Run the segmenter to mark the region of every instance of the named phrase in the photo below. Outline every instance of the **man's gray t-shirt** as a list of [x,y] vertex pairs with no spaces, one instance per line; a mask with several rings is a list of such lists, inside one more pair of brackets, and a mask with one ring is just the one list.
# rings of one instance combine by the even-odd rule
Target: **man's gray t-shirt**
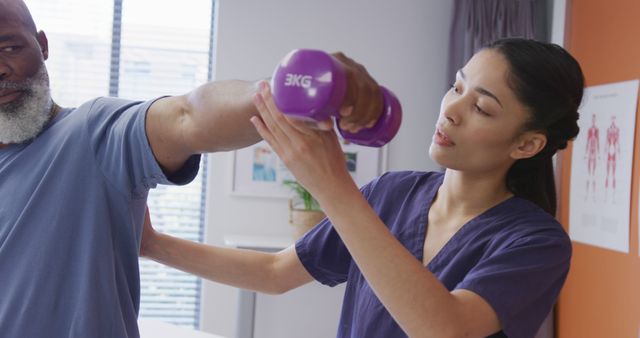
[[138,337],[137,318],[140,294],[139,287],[138,252],[148,190],[158,184],[187,183],[197,175],[199,156],[192,157],[181,171],[169,180],[156,162],[145,134],[145,115],[152,102],[135,102],[111,98],[99,98],[74,109],[64,109],[51,121],[43,132],[33,141],[0,149],[0,336],[28,338],[89,337]]

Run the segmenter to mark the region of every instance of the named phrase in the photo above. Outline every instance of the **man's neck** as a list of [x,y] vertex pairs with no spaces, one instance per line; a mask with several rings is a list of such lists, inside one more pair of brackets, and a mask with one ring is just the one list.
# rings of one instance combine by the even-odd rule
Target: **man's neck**
[[53,120],[61,110],[62,108],[54,102],[52,102],[52,107],[51,109],[49,121]]

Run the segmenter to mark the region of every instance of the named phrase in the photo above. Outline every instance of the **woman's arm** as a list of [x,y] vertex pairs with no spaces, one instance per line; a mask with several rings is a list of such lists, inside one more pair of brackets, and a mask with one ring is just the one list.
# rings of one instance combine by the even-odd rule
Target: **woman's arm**
[[182,239],[159,233],[153,229],[147,212],[145,219],[140,255],[158,262],[201,277],[213,281],[237,287],[270,294],[280,294],[310,282],[313,278],[302,265],[293,246],[276,253],[266,253],[257,251],[211,246]]
[[485,337],[500,330],[500,324],[494,310],[480,296],[468,291],[448,291],[420,261],[416,260],[391,233],[363,197],[347,171],[343,154],[334,132],[312,130],[295,121],[291,121],[279,112],[273,103],[268,86],[265,82],[261,86],[261,93],[253,99],[260,113],[260,118],[251,118],[261,136],[267,141],[296,177],[317,199],[351,254],[354,260],[379,299],[406,333],[413,337]]
[[320,204],[348,249],[359,268],[379,299],[402,328],[410,337],[485,337],[500,330],[500,325],[496,313],[487,302],[475,293],[464,290],[448,291],[441,282],[394,237],[357,189],[346,189],[339,187],[336,191],[317,197]]

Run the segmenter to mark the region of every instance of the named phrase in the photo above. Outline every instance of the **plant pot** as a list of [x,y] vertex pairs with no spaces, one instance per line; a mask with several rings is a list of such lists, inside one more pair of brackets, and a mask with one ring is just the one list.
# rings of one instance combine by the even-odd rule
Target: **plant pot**
[[321,211],[310,210],[294,209],[290,202],[289,209],[289,222],[293,228],[292,236],[294,241],[298,240],[300,238],[321,221],[327,216]]

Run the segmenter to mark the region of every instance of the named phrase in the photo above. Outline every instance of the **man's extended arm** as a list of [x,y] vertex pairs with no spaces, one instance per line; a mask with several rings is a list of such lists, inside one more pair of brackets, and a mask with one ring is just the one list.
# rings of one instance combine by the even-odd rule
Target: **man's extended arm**
[[233,80],[206,83],[186,95],[162,98],[158,100],[151,105],[146,118],[146,131],[154,155],[161,166],[168,174],[180,169],[187,159],[194,154],[235,149],[244,147],[259,141],[260,137],[249,121],[250,117],[258,113],[251,100],[257,89],[257,83]]
[[[192,92],[185,95],[160,99],[152,104],[147,115],[146,132],[155,157],[166,173],[170,174],[181,168],[187,159],[194,154],[238,149],[256,143],[260,138],[254,127],[250,122],[250,118],[258,113],[252,101],[258,90],[258,82],[235,81],[210,82],[197,88]],[[363,66],[339,52],[332,55],[342,64],[347,80],[347,86],[340,110],[340,126],[344,129],[355,132],[366,126],[372,126],[382,112],[383,104],[382,94],[378,85]],[[330,128],[330,124],[320,123],[319,128]]]

